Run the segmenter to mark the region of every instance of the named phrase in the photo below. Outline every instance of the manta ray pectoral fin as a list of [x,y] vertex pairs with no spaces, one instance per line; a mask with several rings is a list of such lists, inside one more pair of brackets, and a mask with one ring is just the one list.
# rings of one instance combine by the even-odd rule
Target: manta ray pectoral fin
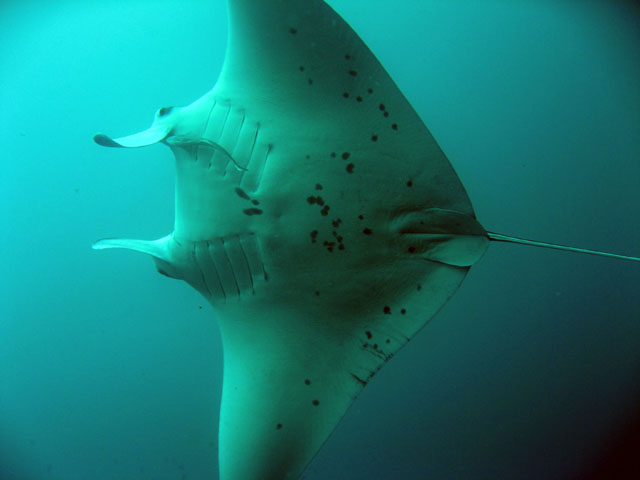
[[96,242],[92,245],[92,249],[99,250],[117,248],[132,250],[150,255],[153,259],[159,273],[172,278],[182,279],[184,277],[179,273],[179,269],[175,268],[175,262],[172,261],[168,244],[172,239],[172,235],[167,236],[156,240],[151,241],[135,239],[123,239],[117,238],[103,239]]

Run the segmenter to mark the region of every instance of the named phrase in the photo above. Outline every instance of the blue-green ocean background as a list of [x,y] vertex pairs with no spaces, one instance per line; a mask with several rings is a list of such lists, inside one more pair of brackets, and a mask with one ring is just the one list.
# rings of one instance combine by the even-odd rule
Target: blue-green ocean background
[[[188,104],[212,88],[222,65],[226,40],[226,9],[224,0],[0,2],[0,442],[0,480],[217,479],[217,427],[223,356],[214,312],[188,285],[159,276],[146,256],[122,251],[95,252],[89,247],[96,239],[115,236],[155,239],[173,230],[173,158],[166,146],[122,151],[97,147],[91,137],[98,132],[119,136],[145,129],[159,106]],[[636,429],[640,391],[640,264],[496,243],[476,266],[444,310],[369,384],[305,474],[304,479],[565,479],[601,468],[623,433]],[[382,61],[450,158],[487,229],[513,235],[640,256],[640,16],[631,3],[595,1],[331,0]]]

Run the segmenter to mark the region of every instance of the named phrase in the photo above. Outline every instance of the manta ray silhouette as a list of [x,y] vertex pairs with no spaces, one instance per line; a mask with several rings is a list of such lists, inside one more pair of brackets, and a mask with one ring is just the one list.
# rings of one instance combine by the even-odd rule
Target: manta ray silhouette
[[152,255],[160,274],[187,281],[212,304],[222,333],[225,363],[219,438],[220,479],[229,480],[297,479],[358,395],[381,367],[424,326],[456,291],[472,265],[482,256],[491,240],[510,241],[631,259],[635,258],[529,241],[487,232],[475,219],[473,207],[456,173],[429,131],[373,54],[350,27],[322,0],[229,0],[229,42],[223,70],[214,88],[189,106],[160,108],[149,130],[115,140],[101,133],[93,137],[98,144],[111,147],[140,147],[162,142],[170,147],[176,158],[175,228],[170,235],[155,241],[112,239],[98,241],[93,248],[127,248]]

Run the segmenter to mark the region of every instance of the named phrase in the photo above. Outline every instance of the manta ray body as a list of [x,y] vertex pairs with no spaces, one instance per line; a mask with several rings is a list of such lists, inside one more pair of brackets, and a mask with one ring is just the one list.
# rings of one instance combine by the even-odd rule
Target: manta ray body
[[343,19],[321,0],[229,0],[229,39],[223,70],[214,88],[189,106],[160,108],[149,130],[116,139],[98,133],[96,143],[112,147],[141,147],[160,142],[170,147],[176,158],[175,226],[172,234],[154,241],[110,239],[95,243],[94,248],[127,248],[152,255],[159,273],[186,281],[212,304],[221,331],[224,350],[224,375],[219,438],[220,479],[227,480],[297,479],[357,396],[382,366],[425,325],[457,290],[471,266],[482,256],[491,240],[514,240],[487,232],[476,220],[472,205],[456,173],[429,131],[373,54]]

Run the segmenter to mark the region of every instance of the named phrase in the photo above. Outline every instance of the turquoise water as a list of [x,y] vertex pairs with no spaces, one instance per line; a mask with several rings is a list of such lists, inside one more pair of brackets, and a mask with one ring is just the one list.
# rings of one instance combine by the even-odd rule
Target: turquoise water
[[[4,2],[0,4],[0,126],[2,201],[0,319],[0,479],[217,479],[217,423],[222,367],[220,340],[211,308],[188,285],[159,276],[147,258],[126,252],[93,252],[91,242],[109,236],[156,238],[170,232],[173,222],[173,158],[163,146],[127,151],[100,148],[91,141],[96,131],[120,136],[146,128],[158,106],[188,104],[213,86],[222,65],[226,35],[226,10],[223,1]],[[491,246],[445,309],[369,384],[305,474],[305,479],[381,479],[570,478],[594,468],[623,427],[636,417],[640,391],[640,268],[637,264],[499,244]],[[605,2],[462,1],[378,1],[335,0],[329,3],[351,23],[382,61],[448,155],[472,199],[478,218],[489,231],[635,255],[640,254],[640,15],[624,2],[613,8]]]

